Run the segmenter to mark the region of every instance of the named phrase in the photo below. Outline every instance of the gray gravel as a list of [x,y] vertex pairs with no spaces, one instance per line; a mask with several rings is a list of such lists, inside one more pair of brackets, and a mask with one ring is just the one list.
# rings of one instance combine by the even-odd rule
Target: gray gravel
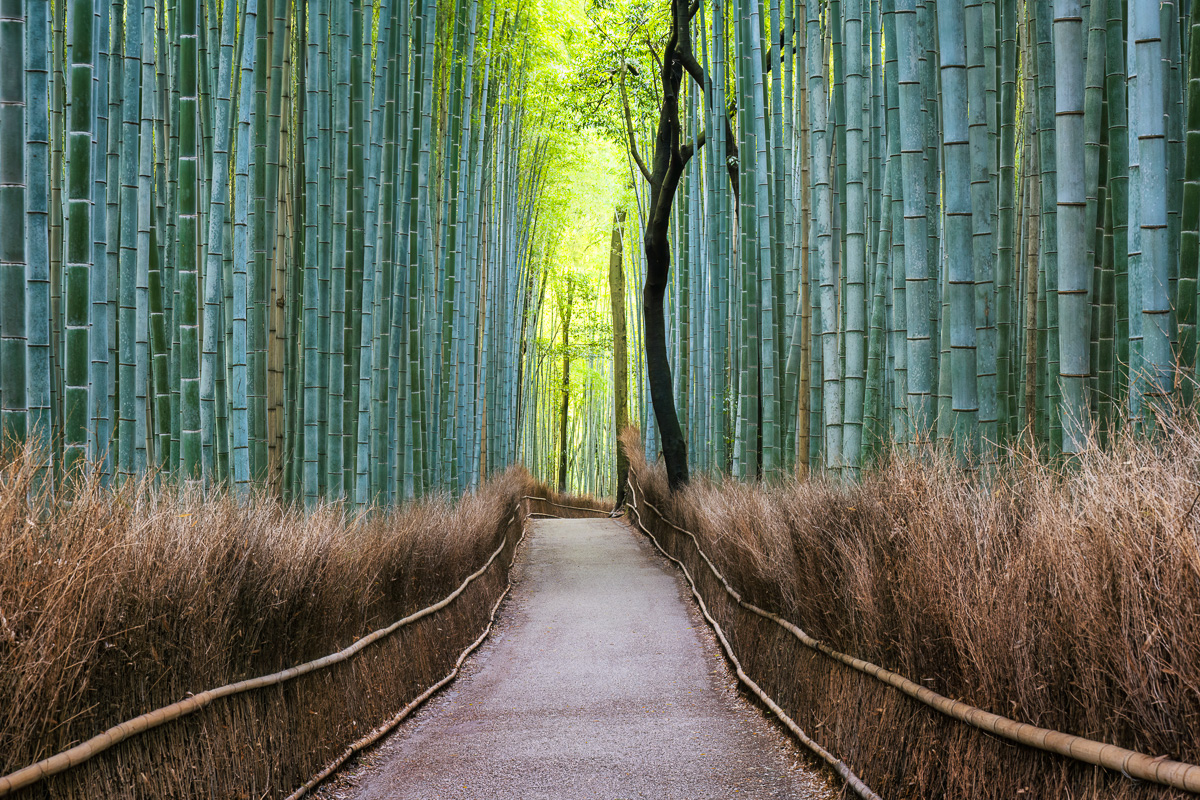
[[675,571],[623,523],[601,520],[554,520],[535,523],[513,576],[517,586],[501,611],[499,627],[452,686],[319,793],[326,798],[395,799],[472,798],[554,798],[660,798],[833,798],[826,781],[782,734],[735,692],[732,676]]

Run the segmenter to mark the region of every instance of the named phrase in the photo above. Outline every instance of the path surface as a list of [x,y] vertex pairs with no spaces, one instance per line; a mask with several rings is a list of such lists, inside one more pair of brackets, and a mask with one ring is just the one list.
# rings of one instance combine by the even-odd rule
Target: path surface
[[826,798],[834,796],[783,736],[733,690],[729,671],[680,581],[648,544],[621,523],[603,520],[556,520],[534,523],[513,577],[518,584],[501,612],[502,624],[457,682],[322,794],[327,798],[395,800],[446,798],[545,800],[655,798]]

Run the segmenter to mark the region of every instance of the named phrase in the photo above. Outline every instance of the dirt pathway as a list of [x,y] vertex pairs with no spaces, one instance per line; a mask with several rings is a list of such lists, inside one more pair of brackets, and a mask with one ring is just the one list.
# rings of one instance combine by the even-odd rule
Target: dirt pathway
[[514,574],[517,587],[501,612],[502,624],[454,685],[320,793],[325,798],[395,799],[471,798],[572,799],[828,798],[834,796],[793,747],[761,714],[738,696],[715,642],[676,576],[646,542],[619,523],[599,519],[536,522]]

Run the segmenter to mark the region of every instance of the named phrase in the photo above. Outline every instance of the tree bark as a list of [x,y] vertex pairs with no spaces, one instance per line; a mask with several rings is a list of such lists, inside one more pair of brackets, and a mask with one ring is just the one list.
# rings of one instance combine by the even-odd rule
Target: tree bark
[[[670,253],[668,234],[670,211],[670,200],[678,183],[678,172],[667,192],[667,187],[657,190],[658,202],[652,200],[651,211],[647,222],[644,242],[647,261],[647,271],[643,304],[647,373],[652,402],[661,440],[669,487],[673,491],[685,485],[689,480],[686,442],[683,436],[674,401],[672,377],[667,348],[664,312],[664,299],[669,277]],[[669,99],[664,105],[675,102]]]
[[[655,418],[659,429],[669,486],[673,492],[688,482],[687,448],[674,402],[672,378],[666,342],[664,299],[668,283],[671,259],[669,239],[670,218],[674,197],[686,165],[696,150],[705,143],[706,134],[702,132],[693,143],[680,145],[679,96],[685,70],[703,90],[709,89],[708,76],[695,58],[692,48],[690,22],[702,4],[685,0],[671,0],[672,26],[660,63],[662,98],[652,160],[649,168],[638,153],[628,104],[625,99],[622,74],[621,89],[631,156],[641,174],[652,187],[643,240],[647,263],[643,305],[647,375]],[[727,118],[725,124],[729,171],[735,194],[737,183],[737,147]]]
[[560,447],[558,489],[560,493],[566,493],[568,447],[568,420],[570,389],[569,370],[570,363],[569,342],[569,333],[573,299],[574,282],[568,276],[566,301],[563,311],[563,365],[562,394],[559,443]]
[[610,246],[609,283],[612,313],[614,374],[614,410],[616,434],[616,493],[615,508],[621,508],[625,502],[628,461],[621,435],[628,422],[627,338],[625,312],[625,281],[623,271],[623,233],[626,214],[623,209],[615,212]]

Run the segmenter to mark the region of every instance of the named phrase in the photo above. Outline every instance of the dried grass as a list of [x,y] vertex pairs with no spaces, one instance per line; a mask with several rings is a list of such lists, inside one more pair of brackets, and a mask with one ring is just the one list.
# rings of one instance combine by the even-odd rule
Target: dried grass
[[[832,646],[905,675],[943,694],[1014,719],[1193,763],[1200,763],[1200,503],[1200,430],[1192,415],[1167,422],[1155,442],[1124,434],[1108,449],[1093,448],[1070,468],[1054,469],[1025,454],[1011,452],[988,479],[962,470],[944,452],[920,458],[894,454],[856,486],[818,478],[771,487],[699,481],[670,497],[663,471],[634,456],[633,467],[648,498],[674,522],[694,532],[728,580],[752,602],[775,611]],[[643,519],[670,551],[688,564],[750,673],[821,743],[840,756],[881,795],[891,798],[1165,798],[1185,795],[998,740],[952,720],[859,673],[803,648],[789,634],[732,604],[696,556],[691,542],[643,508]]]
[[18,793],[18,797],[276,797],[286,795],[337,754],[447,672],[459,652],[477,636],[502,588],[522,519],[509,520],[518,498],[537,489],[526,473],[513,469],[457,504],[431,499],[392,513],[349,519],[339,506],[302,514],[262,497],[240,504],[225,496],[205,501],[194,492],[133,486],[112,492],[95,485],[83,486],[70,500],[30,500],[35,461],[27,454],[0,464],[0,775],[74,745],[122,720],[181,699],[189,693],[276,671],[341,649],[366,633],[444,598],[505,541],[508,552],[452,605],[369,648],[349,662],[276,687],[228,698],[195,715],[124,742],[85,765]]
[[[573,495],[557,492],[547,485],[539,483],[530,490],[528,497],[536,498],[529,507],[532,512],[546,514],[566,519],[581,518],[595,518],[608,515],[614,506],[611,498],[597,498],[591,495]],[[541,504],[537,500],[547,501]]]

